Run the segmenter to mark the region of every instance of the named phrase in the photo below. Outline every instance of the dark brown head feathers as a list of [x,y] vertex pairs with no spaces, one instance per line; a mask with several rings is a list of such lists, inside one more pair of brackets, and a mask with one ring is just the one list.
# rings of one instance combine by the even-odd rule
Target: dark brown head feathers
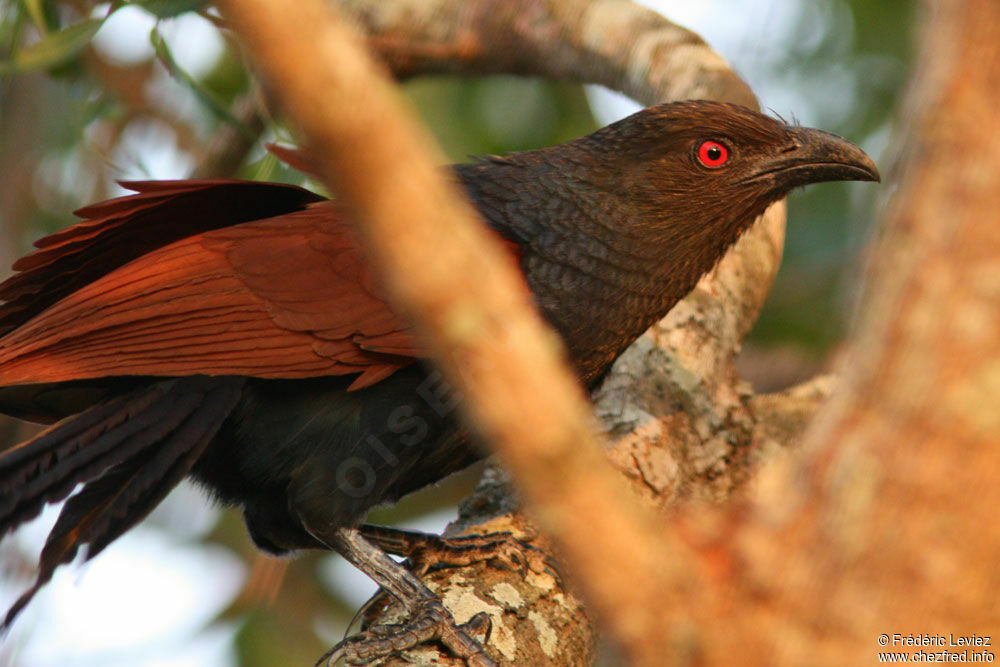
[[[853,144],[831,133],[792,125],[741,106],[707,101],[687,101],[650,107],[581,139],[581,146],[618,173],[619,182],[625,180],[632,194],[639,195],[654,207],[663,206],[672,210],[677,206],[691,211],[691,219],[704,219],[705,214],[716,218],[715,208],[720,206],[739,218],[752,209],[754,218],[768,204],[781,198],[794,187],[829,180],[879,180],[879,174],[872,160]],[[702,216],[693,210],[704,206]]]
[[705,101],[688,101],[653,106],[577,140],[551,148],[508,156],[457,168],[471,194],[491,224],[526,248],[523,263],[528,280],[549,320],[564,334],[585,377],[594,375],[626,345],[682,298],[765,209],[797,186],[828,180],[879,180],[875,164],[855,145],[827,132],[790,125],[741,106]]

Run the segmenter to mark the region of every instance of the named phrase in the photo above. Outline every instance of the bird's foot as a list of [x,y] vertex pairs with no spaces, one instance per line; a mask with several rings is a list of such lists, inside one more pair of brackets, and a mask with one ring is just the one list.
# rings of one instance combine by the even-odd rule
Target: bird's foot
[[[465,660],[470,667],[496,667],[496,663],[484,653],[482,644],[488,641],[491,629],[491,621],[485,612],[478,613],[465,624],[458,625],[450,613],[444,607],[438,598],[422,600],[406,624],[374,625],[362,632],[342,641],[321,657],[317,665],[333,667],[340,661],[350,665],[366,664],[378,658],[385,657],[430,642],[438,641],[445,645],[455,656]],[[471,635],[483,635],[482,642],[474,640]]]
[[389,553],[407,558],[411,572],[420,576],[433,569],[466,566],[484,561],[496,567],[521,572],[530,571],[549,574],[558,580],[562,579],[557,564],[550,556],[540,549],[515,538],[508,532],[503,532],[453,537],[445,537],[433,534],[365,524],[359,528],[360,533],[369,541]]
[[[409,570],[417,576],[422,576],[431,570],[466,566],[481,562],[487,562],[491,565],[517,572],[548,573],[558,581],[561,577],[556,562],[542,550],[515,538],[509,532],[502,532],[454,537],[449,538],[427,533],[365,524],[358,530],[368,541],[389,553],[407,558]],[[394,598],[381,589],[357,612],[363,630],[373,626],[373,619],[384,609],[394,602]]]
[[363,664],[430,641],[438,641],[457,657],[473,667],[496,667],[496,663],[485,654],[482,644],[471,638],[467,631],[484,631],[488,638],[489,620],[485,613],[478,614],[464,625],[460,626],[435,593],[428,588],[417,576],[392,559],[382,550],[364,538],[356,528],[340,527],[328,536],[328,544],[369,576],[403,606],[410,620],[405,624],[374,626],[355,636],[346,639],[321,658],[319,664],[333,665],[339,661],[344,661],[348,664]]

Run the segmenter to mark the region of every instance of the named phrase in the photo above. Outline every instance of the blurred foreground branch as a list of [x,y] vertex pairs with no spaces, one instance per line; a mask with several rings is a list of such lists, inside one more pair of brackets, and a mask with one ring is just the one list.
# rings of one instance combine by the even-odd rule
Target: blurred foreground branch
[[[570,370],[562,363],[558,339],[542,324],[518,273],[473,214],[470,206],[441,177],[430,141],[404,111],[392,86],[372,65],[358,39],[321,1],[297,3],[295,10],[263,0],[231,0],[221,4],[311,146],[324,159],[322,173],[344,202],[356,211],[360,231],[400,310],[410,314],[423,341],[448,380],[463,392],[471,424],[494,446],[515,475],[532,511],[571,563],[592,605],[611,631],[641,664],[657,664],[666,647],[668,617],[658,607],[671,593],[663,586],[667,571],[691,572],[684,548],[672,549],[668,557],[657,545],[656,519],[627,498],[622,484],[612,473],[595,438],[587,402]],[[620,576],[608,576],[608,562],[620,565]],[[594,549],[592,535],[601,534],[604,547]],[[463,276],[466,281],[458,290],[453,276]],[[641,582],[634,573],[646,573]]]
[[[379,215],[388,227],[371,238],[392,246],[410,240],[427,243],[431,254],[395,247],[395,267],[383,264],[408,303],[427,306],[443,360],[479,363],[471,389],[486,399],[476,419],[489,438],[507,442],[506,459],[549,535],[553,536],[594,607],[638,662],[660,665],[665,655],[685,650],[686,638],[670,616],[681,609],[703,570],[682,541],[663,546],[657,521],[629,510],[629,496],[662,508],[690,496],[726,497],[747,478],[750,467],[763,453],[795,441],[809,411],[825,396],[830,383],[814,385],[806,402],[797,401],[798,418],[756,423],[749,389],[739,382],[731,362],[755,319],[780,260],[785,208],[777,204],[664,322],[635,345],[616,365],[598,398],[598,410],[615,441],[610,457],[625,474],[632,494],[604,478],[578,398],[560,407],[551,403],[557,390],[528,378],[576,387],[544,360],[546,341],[532,350],[527,333],[523,294],[492,294],[506,268],[489,269],[481,257],[471,262],[442,248],[471,237],[454,230],[438,237],[413,221],[420,209],[439,223],[453,219],[429,185],[419,153],[394,120],[368,107],[376,97],[355,58],[340,51],[352,42],[338,33],[302,34],[302,25],[323,22],[298,19],[284,38],[306,45],[309,56],[264,33],[282,20],[270,16],[253,38],[236,2],[228,10],[280,94],[287,95],[301,76],[300,102],[285,99],[316,151],[341,158],[349,171],[329,173],[334,189],[373,219]],[[602,83],[633,94],[646,103],[691,97],[731,100],[756,106],[748,88],[700,38],[636,4],[617,2],[400,2],[344,2],[370,33],[370,43],[400,77],[439,71],[473,73],[511,71]],[[575,601],[546,578],[532,578],[475,566],[476,571],[447,570],[432,577],[449,600],[463,600],[459,621],[485,609],[494,617],[493,650],[506,661],[559,664],[588,661],[592,629]],[[535,533],[519,513],[507,513],[516,503],[494,470],[474,497],[464,504],[462,527],[468,531],[511,530],[523,536]],[[449,308],[475,314],[476,327],[456,339]],[[468,295],[454,294],[453,275],[488,276],[488,285],[471,285]],[[331,64],[345,80],[336,82],[302,66],[301,59]],[[337,123],[350,141],[324,134],[323,123]],[[660,584],[669,572],[687,584],[671,591]],[[475,257],[488,241],[470,240],[467,257]],[[504,304],[505,315],[481,311],[483,303]],[[414,279],[425,274],[444,282],[429,286]],[[335,99],[365,100],[347,110]],[[478,336],[486,332],[500,337],[499,344]],[[777,401],[767,415],[786,413]],[[514,355],[526,362],[519,377]],[[407,194],[425,198],[418,208]],[[390,168],[402,165],[405,173],[392,175]]]
[[[871,662],[879,650],[914,653],[917,649],[891,641],[893,633],[994,635],[1000,626],[999,525],[992,516],[1000,503],[1000,415],[995,398],[1000,387],[1000,242],[995,223],[1000,204],[1000,101],[1000,5],[990,0],[927,0],[920,56],[906,103],[895,194],[874,252],[860,321],[842,365],[842,385],[813,427],[803,461],[765,471],[753,517],[737,537],[746,573],[740,577],[740,599],[764,602],[744,607],[747,629],[756,622],[773,631],[756,641],[752,655],[786,664],[858,664]],[[972,646],[968,650],[950,643],[943,648],[963,660],[990,662],[997,649]],[[730,649],[748,650],[747,635],[730,630]],[[879,633],[891,636],[885,650],[876,646]],[[970,136],[976,138],[976,150],[968,150]]]

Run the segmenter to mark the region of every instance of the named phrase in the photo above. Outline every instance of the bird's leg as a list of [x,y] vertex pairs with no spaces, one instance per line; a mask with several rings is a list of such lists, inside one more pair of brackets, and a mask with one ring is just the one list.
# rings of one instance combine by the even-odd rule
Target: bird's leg
[[[365,524],[358,529],[363,537],[386,552],[407,558],[410,572],[419,577],[434,568],[461,567],[484,561],[501,568],[519,572],[532,571],[538,573],[546,572],[558,580],[562,579],[556,562],[542,550],[515,538],[509,532],[502,532],[453,537],[447,537],[416,531]],[[373,616],[391,601],[387,590],[383,588],[372,597],[359,612],[362,628],[368,627]]]
[[350,562],[369,576],[385,591],[404,605],[411,617],[406,624],[374,626],[338,644],[323,656],[317,664],[325,663],[331,667],[342,659],[348,664],[361,664],[435,640],[439,641],[458,657],[464,659],[470,667],[495,667],[496,663],[486,655],[481,645],[470,637],[467,631],[488,631],[489,619],[484,613],[477,614],[466,624],[459,626],[434,593],[422,583],[418,577],[393,560],[383,551],[369,542],[355,528],[340,528],[334,532],[329,545]]

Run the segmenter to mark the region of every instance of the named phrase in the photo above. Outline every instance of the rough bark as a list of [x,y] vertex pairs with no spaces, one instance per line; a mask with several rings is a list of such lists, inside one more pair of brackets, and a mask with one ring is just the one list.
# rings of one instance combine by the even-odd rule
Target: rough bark
[[[946,645],[922,647],[926,653],[961,652],[967,647],[950,645],[951,635],[996,635],[1000,624],[1000,526],[993,515],[1000,504],[1000,412],[995,398],[1000,390],[1000,242],[996,224],[1000,200],[1000,8],[993,0],[933,0],[926,2],[922,49],[906,102],[896,179],[898,185],[873,254],[860,321],[841,369],[842,385],[812,428],[803,460],[766,471],[748,523],[737,537],[743,567],[736,604],[744,607],[745,629],[757,622],[770,629],[750,645],[739,643],[750,633],[737,631],[711,652],[716,659],[737,646],[764,660],[786,664],[859,664],[872,662],[880,650],[914,653],[919,649],[893,640],[894,633],[941,636]],[[996,655],[995,636],[991,647],[971,647]],[[880,633],[888,633],[888,646],[878,643]]]

